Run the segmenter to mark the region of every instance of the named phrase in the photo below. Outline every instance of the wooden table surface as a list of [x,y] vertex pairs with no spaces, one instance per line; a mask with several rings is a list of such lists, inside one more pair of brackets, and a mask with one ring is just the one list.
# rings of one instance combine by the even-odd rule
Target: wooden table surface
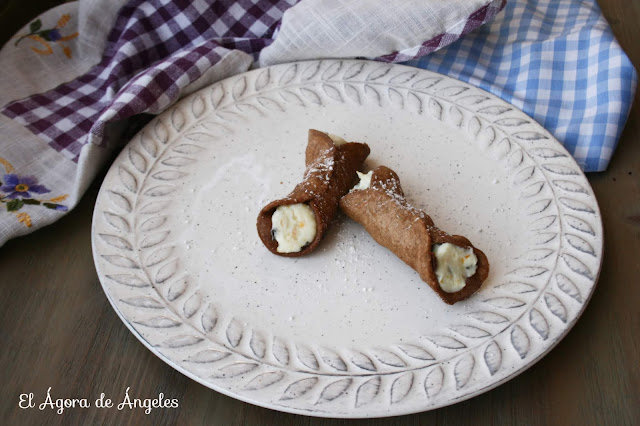
[[[594,295],[580,320],[562,342],[538,363],[524,373],[493,390],[470,400],[430,412],[393,418],[358,421],[312,418],[278,412],[244,403],[210,390],[174,370],[146,349],[122,323],[107,300],[94,269],[91,247],[91,216],[101,178],[93,184],[77,207],[59,222],[27,236],[12,240],[0,248],[0,361],[0,423],[5,424],[214,424],[335,425],[353,423],[380,425],[447,424],[514,424],[611,425],[640,424],[640,220],[640,96],[636,94],[634,107],[608,171],[587,175],[599,202],[603,217],[606,242],[602,272]],[[128,386],[138,395],[151,398],[162,392],[166,397],[179,399],[179,409],[156,409],[146,416],[142,410],[90,409],[67,409],[62,416],[50,411],[18,409],[19,394],[34,391],[37,401],[43,399],[49,386],[54,397],[97,397],[102,392],[118,401]],[[600,4],[616,35],[636,67],[640,70],[640,0],[599,0]],[[28,3],[11,0],[0,8],[0,42],[4,42],[33,16],[62,1],[48,0]]]

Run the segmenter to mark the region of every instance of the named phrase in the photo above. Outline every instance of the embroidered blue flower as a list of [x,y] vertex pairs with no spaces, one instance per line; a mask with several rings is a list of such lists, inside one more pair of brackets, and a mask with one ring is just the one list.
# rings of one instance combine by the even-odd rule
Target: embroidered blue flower
[[17,46],[25,38],[32,40],[40,44],[44,48],[31,47],[31,50],[41,55],[49,55],[54,53],[53,47],[54,43],[58,43],[62,48],[64,53],[68,58],[72,58],[72,52],[70,47],[62,43],[78,37],[78,32],[68,35],[62,35],[60,29],[66,26],[72,17],[68,14],[64,14],[59,19],[55,27],[46,29],[42,29],[42,21],[38,19],[32,22],[29,26],[30,32],[19,37],[14,45]]
[[55,42],[59,41],[62,37],[62,36],[57,28],[55,28],[41,33],[41,37],[48,41],[52,41]]
[[2,179],[5,182],[0,182],[0,206],[3,206],[7,213],[14,214],[19,222],[28,228],[32,227],[32,220],[30,215],[26,212],[20,210],[27,206],[31,209],[35,206],[41,206],[45,208],[62,212],[68,211],[68,207],[59,203],[67,199],[69,195],[65,194],[59,195],[52,198],[46,199],[33,198],[33,194],[43,194],[51,192],[48,188],[38,183],[38,179],[32,175],[24,176],[20,176],[14,173],[14,167],[4,158],[0,157],[0,165],[4,166],[6,172]]
[[55,207],[53,207],[54,210],[61,211],[68,211],[68,207],[60,204],[55,204]]
[[7,198],[14,199],[19,198],[28,198],[32,197],[32,193],[37,194],[43,194],[51,191],[43,185],[39,185],[37,179],[33,176],[19,176],[15,174],[5,174],[3,179],[5,183],[0,187],[0,191],[5,193]]

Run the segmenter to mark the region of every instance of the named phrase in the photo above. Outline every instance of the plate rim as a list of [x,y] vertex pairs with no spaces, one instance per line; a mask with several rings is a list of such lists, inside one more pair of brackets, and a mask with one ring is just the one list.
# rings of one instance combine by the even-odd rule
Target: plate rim
[[[97,238],[98,207],[100,203],[95,204],[92,218],[91,237],[94,262],[99,280],[110,304],[127,327],[151,352],[173,368],[206,387],[241,401],[278,411],[317,417],[334,418],[378,418],[411,414],[428,411],[454,404],[484,393],[512,379],[532,367],[551,351],[569,332],[584,312],[595,291],[602,268],[604,256],[604,238],[602,217],[598,202],[587,178],[575,160],[563,145],[549,132],[545,130],[559,150],[566,154],[579,172],[580,177],[588,186],[595,210],[596,221],[598,226],[600,249],[597,270],[594,275],[593,282],[576,315],[564,325],[561,332],[535,357],[529,359],[514,371],[498,380],[492,380],[489,385],[467,393],[457,398],[443,400],[433,405],[403,409],[397,409],[388,414],[382,413],[368,414],[362,411],[340,412],[311,411],[286,405],[276,405],[272,403],[250,398],[226,388],[218,383],[208,382],[187,370],[162,353],[142,336],[131,322],[118,307],[105,283],[104,274],[99,263],[96,244]],[[185,97],[167,109],[172,111],[176,106],[187,102],[199,94],[217,85],[234,80],[251,73],[257,74],[263,70],[300,64],[341,62],[374,64],[394,68],[403,68],[408,71],[423,72],[439,75],[450,81],[459,82],[487,95],[491,99],[513,108],[519,114],[528,117],[536,127],[544,128],[519,108],[476,86],[436,72],[399,64],[389,65],[366,60],[311,60],[275,65],[270,67],[254,69],[216,82]],[[109,175],[124,155],[127,148],[124,147],[110,168]],[[97,199],[105,198],[106,185],[102,183]],[[144,128],[154,124],[155,119]]]

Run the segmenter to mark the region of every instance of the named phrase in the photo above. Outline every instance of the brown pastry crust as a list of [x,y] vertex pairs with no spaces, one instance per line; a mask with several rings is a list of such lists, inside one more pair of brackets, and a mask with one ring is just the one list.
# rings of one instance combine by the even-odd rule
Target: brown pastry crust
[[[484,253],[473,246],[467,238],[457,235],[450,235],[436,227],[431,219],[424,211],[414,208],[406,202],[397,173],[383,165],[373,170],[370,188],[352,191],[340,199],[340,207],[350,218],[361,224],[378,243],[390,250],[411,267],[418,272],[421,278],[449,305],[469,297],[479,289],[489,273],[489,263]],[[432,251],[432,245],[446,242],[465,248],[472,248],[478,260],[476,273],[466,279],[466,286],[458,292],[448,293],[442,290],[436,277],[437,260]]]
[[[315,130],[309,130],[308,143],[305,155],[306,171],[303,179],[287,197],[271,202],[262,209],[257,218],[257,228],[260,239],[271,252],[278,255],[288,257],[298,257],[309,253],[317,247],[337,212],[340,198],[350,190],[357,180],[356,171],[360,169],[370,150],[367,144],[351,142],[336,146],[331,138],[325,133]],[[313,241],[298,252],[292,253],[281,253],[277,252],[278,243],[272,238],[272,216],[278,206],[306,203],[312,208],[316,221],[316,235]]]

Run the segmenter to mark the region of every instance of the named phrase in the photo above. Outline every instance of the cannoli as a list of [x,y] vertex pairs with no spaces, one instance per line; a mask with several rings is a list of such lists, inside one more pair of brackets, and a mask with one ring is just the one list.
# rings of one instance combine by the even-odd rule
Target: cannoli
[[340,207],[351,219],[363,225],[369,234],[380,244],[390,250],[411,267],[418,272],[421,278],[449,305],[469,297],[481,287],[489,272],[489,263],[484,253],[473,246],[467,238],[456,235],[450,235],[436,227],[431,219],[425,212],[407,204],[397,173],[383,165],[366,174],[358,172],[361,181],[346,195],[340,201]]
[[306,170],[303,179],[287,197],[271,202],[262,209],[257,218],[257,228],[260,239],[271,252],[278,255],[292,257],[305,255],[316,248],[337,213],[340,198],[349,191],[357,180],[356,171],[360,169],[370,150],[367,144],[362,143],[348,142],[341,138],[315,130],[309,130],[308,143],[305,156]]

